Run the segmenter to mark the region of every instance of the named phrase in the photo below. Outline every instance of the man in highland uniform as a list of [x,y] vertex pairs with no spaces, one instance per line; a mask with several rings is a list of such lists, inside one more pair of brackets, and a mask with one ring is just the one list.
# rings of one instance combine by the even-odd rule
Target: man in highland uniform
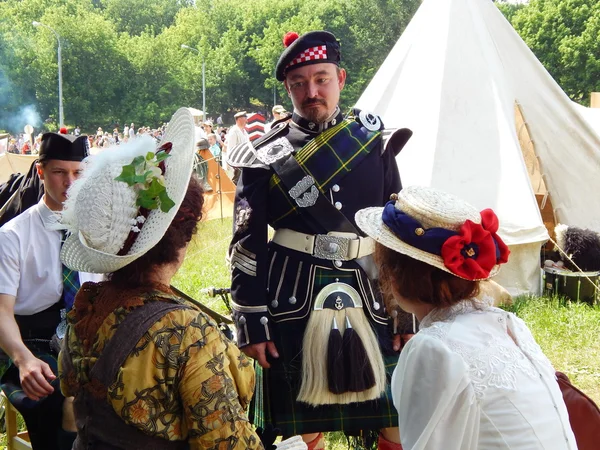
[[[401,187],[395,157],[410,136],[410,130],[386,131],[377,116],[356,110],[345,118],[337,104],[346,79],[346,71],[340,67],[340,45],[334,35],[325,31],[313,31],[300,36],[289,32],[284,39],[285,48],[277,64],[275,77],[283,82],[294,106],[291,122],[279,124],[253,144],[245,143],[231,150],[229,165],[242,169],[235,198],[234,233],[230,248],[233,308],[238,344],[245,353],[257,360],[257,394],[253,412],[255,425],[264,427],[271,424],[285,436],[302,434],[310,449],[324,448],[322,432],[342,430],[353,436],[366,436],[370,430],[379,432],[379,448],[400,449],[396,415],[386,381],[396,364],[401,346],[400,335],[414,333],[413,319],[400,311],[385,311],[372,262],[373,242],[356,229],[354,215],[361,208],[385,204]],[[277,230],[267,246],[267,225]]]
[[62,450],[71,448],[76,435],[71,399],[67,399],[60,393],[56,359],[59,348],[57,338],[63,338],[66,329],[65,314],[72,305],[80,283],[101,277],[73,272],[61,264],[59,257],[63,235],[57,228],[57,213],[62,210],[68,188],[79,176],[82,170],[82,160],[89,155],[89,137],[55,133],[46,133],[42,136],[37,174],[44,185],[44,195],[39,202],[5,224],[0,229],[0,347],[11,363],[1,378],[1,387],[9,400],[21,413],[25,421],[33,449]]

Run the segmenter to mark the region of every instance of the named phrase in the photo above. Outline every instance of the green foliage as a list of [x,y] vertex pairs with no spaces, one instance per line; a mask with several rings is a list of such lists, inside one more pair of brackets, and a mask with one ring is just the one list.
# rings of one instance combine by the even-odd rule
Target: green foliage
[[[25,124],[55,129],[58,119],[57,74],[58,70],[56,37],[48,28],[32,26],[32,21],[38,21],[54,29],[61,36],[63,65],[64,108],[66,124],[80,125],[83,131],[91,132],[99,126],[107,129],[133,122],[140,126],[157,126],[168,120],[176,109],[182,106],[202,107],[202,67],[205,62],[207,113],[213,117],[221,114],[231,123],[233,111],[267,109],[276,101],[291,111],[291,104],[282,84],[275,80],[274,69],[282,49],[282,36],[288,31],[304,32],[316,29],[328,29],[335,33],[342,45],[342,65],[349,73],[341,99],[343,110],[353,105],[399,37],[419,5],[419,0],[298,0],[240,2],[236,0],[208,0],[201,2],[189,0],[0,0],[0,127],[19,132]],[[575,100],[586,99],[589,92],[600,88],[600,3],[595,0],[533,0],[527,5],[497,4],[566,92]],[[180,48],[183,43],[198,52]]]
[[101,10],[104,17],[111,19],[117,24],[117,31],[127,33],[131,35],[139,35],[145,32],[153,35],[159,33],[173,24],[177,12],[184,7],[193,5],[194,1],[178,0],[99,0],[98,5]]
[[[419,0],[296,0],[240,2],[236,0],[209,0],[202,2],[187,0],[4,0],[0,5],[0,126],[17,132],[33,119],[25,119],[24,105],[40,114],[35,126],[55,127],[58,120],[57,75],[58,69],[56,36],[47,28],[31,26],[34,19],[52,28],[61,36],[65,122],[72,125],[80,125],[83,131],[91,132],[99,126],[108,129],[132,122],[140,126],[156,126],[168,120],[179,106],[201,107],[202,103],[202,63],[205,62],[207,111],[210,116],[222,115],[231,122],[233,111],[242,110],[270,109],[274,100],[292,109],[282,84],[274,79],[274,67],[282,50],[282,36],[288,31],[304,32],[324,28],[332,30],[342,42],[343,64],[349,71],[349,78],[342,96],[343,105],[351,107],[398,38],[419,4]],[[182,44],[192,47],[199,52],[182,49]]]
[[510,8],[505,5],[501,8],[514,27],[549,72],[573,100],[588,104],[590,92],[600,90],[600,24],[600,3],[596,0],[532,0],[528,5],[518,8]]

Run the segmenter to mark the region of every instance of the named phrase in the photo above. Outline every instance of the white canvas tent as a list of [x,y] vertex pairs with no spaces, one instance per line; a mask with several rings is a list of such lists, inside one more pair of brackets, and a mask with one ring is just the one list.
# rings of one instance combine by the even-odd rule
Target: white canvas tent
[[14,172],[24,174],[28,172],[33,162],[38,156],[32,155],[20,155],[8,153],[0,154],[0,184],[6,182]]
[[540,292],[539,249],[548,236],[537,205],[515,126],[515,104],[521,110],[531,138],[543,180],[551,198],[557,222],[600,231],[600,138],[490,0],[425,0],[357,103],[357,107],[381,114],[386,127],[409,127],[415,134],[397,158],[403,185],[429,185],[446,190],[466,199],[480,209],[491,207],[498,213],[501,225],[500,233],[511,249],[511,259],[496,279],[513,293]]
[[588,108],[581,105],[577,103],[573,103],[574,106],[588,123],[596,132],[596,133],[600,135],[600,108]]

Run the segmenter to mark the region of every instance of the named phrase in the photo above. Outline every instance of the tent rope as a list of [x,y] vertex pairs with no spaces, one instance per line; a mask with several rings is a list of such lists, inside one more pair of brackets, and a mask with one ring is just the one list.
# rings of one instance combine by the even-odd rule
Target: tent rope
[[560,252],[562,254],[569,260],[582,276],[590,282],[594,287],[596,291],[596,292],[600,292],[600,287],[587,276],[586,274],[573,260],[558,244],[557,242],[550,237],[549,239],[555,246]]

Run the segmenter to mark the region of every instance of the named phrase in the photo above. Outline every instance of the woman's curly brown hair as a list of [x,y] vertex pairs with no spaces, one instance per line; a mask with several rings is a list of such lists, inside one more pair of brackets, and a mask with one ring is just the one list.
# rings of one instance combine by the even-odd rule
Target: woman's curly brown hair
[[131,288],[149,284],[149,279],[154,267],[173,263],[177,261],[180,250],[188,244],[197,230],[197,225],[202,217],[202,210],[204,203],[204,191],[196,176],[191,176],[187,191],[180,207],[167,231],[160,241],[150,250],[145,254],[131,263],[108,276],[112,282],[124,287]]
[[374,257],[379,270],[379,281],[388,311],[398,307],[393,294],[394,290],[403,297],[409,300],[418,301],[438,307],[449,307],[462,300],[474,297],[479,293],[479,282],[462,279],[440,269],[395,251],[377,243]]

